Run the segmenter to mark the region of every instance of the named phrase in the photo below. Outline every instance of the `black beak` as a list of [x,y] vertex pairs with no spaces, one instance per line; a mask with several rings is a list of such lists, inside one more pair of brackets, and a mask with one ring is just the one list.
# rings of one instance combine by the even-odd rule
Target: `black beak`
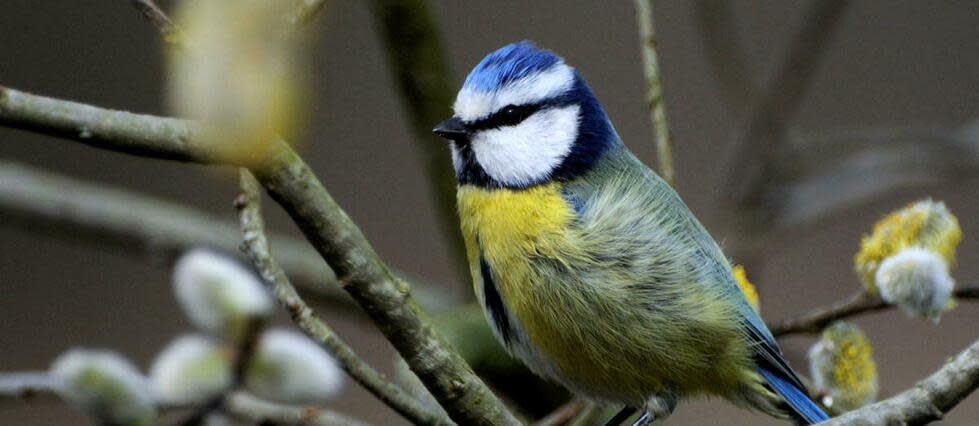
[[433,128],[433,133],[448,140],[457,141],[464,140],[469,138],[469,132],[465,127],[461,119],[457,117],[453,117],[440,123]]

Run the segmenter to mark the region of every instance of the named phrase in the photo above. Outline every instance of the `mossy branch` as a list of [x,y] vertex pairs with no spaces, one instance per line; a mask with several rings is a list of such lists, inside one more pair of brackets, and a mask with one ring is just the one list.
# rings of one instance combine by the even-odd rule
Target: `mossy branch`
[[950,360],[940,369],[928,377],[918,382],[911,388],[893,397],[842,415],[821,424],[827,426],[852,425],[920,425],[939,420],[963,399],[974,391],[979,385],[979,340]]
[[[393,275],[369,244],[359,229],[333,199],[303,160],[283,141],[270,141],[267,156],[249,159],[249,164],[233,164],[249,167],[273,199],[283,207],[334,271],[343,288],[359,303],[426,386],[455,421],[466,424],[517,424],[516,420],[498,399],[434,330],[427,315],[412,297],[409,284]],[[0,86],[0,125],[52,135],[106,149],[140,156],[212,164],[225,164],[214,148],[199,137],[200,123],[171,118],[115,111],[82,104],[29,94]]]
[[[837,302],[825,307],[818,308],[794,318],[775,323],[769,324],[769,328],[775,337],[780,337],[795,334],[813,334],[821,332],[826,326],[835,321],[877,311],[889,309],[895,306],[886,302],[877,295],[870,294],[866,292],[859,292],[846,299]],[[954,298],[964,300],[974,300],[979,299],[979,285],[968,284],[957,287],[952,294]]]
[[261,212],[261,197],[260,186],[248,170],[242,169],[240,173],[241,193],[234,203],[239,210],[240,226],[242,237],[241,249],[251,260],[266,281],[273,285],[273,291],[279,301],[302,331],[315,341],[319,342],[338,362],[349,375],[375,396],[414,424],[425,425],[452,424],[447,418],[429,411],[421,403],[394,384],[384,379],[382,375],[364,361],[325,323],[315,313],[298,294],[284,271],[272,255]]

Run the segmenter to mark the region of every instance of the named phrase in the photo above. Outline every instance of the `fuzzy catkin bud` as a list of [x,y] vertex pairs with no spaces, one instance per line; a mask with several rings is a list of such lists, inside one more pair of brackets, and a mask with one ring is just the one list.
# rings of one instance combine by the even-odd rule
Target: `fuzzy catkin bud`
[[72,349],[58,357],[51,366],[50,374],[59,381],[58,394],[72,405],[98,418],[105,423],[123,425],[153,425],[156,420],[156,412],[154,400],[148,382],[130,362],[114,352],[98,350]]
[[285,330],[271,330],[262,334],[256,352],[245,374],[245,383],[248,390],[258,396],[274,401],[293,404],[323,402],[333,397],[342,389],[343,373],[332,358],[322,348],[307,337],[297,332]]
[[157,356],[150,369],[150,378],[157,398],[168,403],[183,404],[204,401],[219,394],[229,388],[232,380],[231,361],[231,351],[209,338],[201,335],[185,335],[174,340]]
[[948,267],[943,258],[933,251],[918,247],[908,247],[885,259],[878,268],[875,278],[881,299],[896,305],[909,315],[930,318],[937,321],[941,313],[950,306],[954,281],[949,274]]
[[874,224],[872,233],[862,238],[859,251],[855,257],[855,270],[869,292],[876,294],[878,290],[876,280],[877,270],[885,259],[908,247],[917,246],[937,253],[951,269],[955,262],[955,251],[961,239],[961,229],[956,218],[947,208],[944,203],[926,199],[911,204],[889,214]]
[[292,2],[259,0],[213,0],[203,1],[186,0],[179,2],[174,16],[188,42],[182,48],[170,51],[168,64],[169,104],[176,115],[199,119],[207,124],[200,132],[222,159],[238,164],[260,161],[267,156],[278,138],[295,141],[302,123],[304,74],[301,69],[302,55],[297,52],[299,45],[288,20]]
[[175,264],[173,278],[177,300],[189,318],[197,327],[214,335],[225,337],[237,341],[245,337],[252,322],[266,318],[272,313],[273,303],[269,294],[257,275],[253,271],[229,256],[205,249],[194,249],[181,257]]
[[813,384],[816,394],[832,416],[862,407],[875,401],[878,393],[878,375],[872,352],[872,347],[861,330],[854,325],[843,322],[836,322],[828,327],[822,332],[820,340],[811,348],[808,354]]

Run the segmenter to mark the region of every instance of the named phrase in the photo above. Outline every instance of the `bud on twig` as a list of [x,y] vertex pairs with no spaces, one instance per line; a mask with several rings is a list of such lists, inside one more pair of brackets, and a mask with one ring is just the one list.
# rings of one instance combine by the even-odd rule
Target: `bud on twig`
[[843,322],[836,322],[824,330],[819,341],[809,350],[809,357],[813,387],[830,414],[837,415],[868,405],[876,400],[878,392],[878,378],[876,366],[872,356],[872,347],[861,330],[854,325]]
[[128,425],[155,425],[156,415],[154,400],[148,382],[130,362],[114,352],[83,349],[72,349],[57,358],[51,368],[51,376],[60,381],[58,388],[59,395],[69,403],[109,424]]
[[205,249],[195,249],[182,256],[175,265],[173,277],[177,300],[191,321],[198,327],[210,333],[237,341],[244,338],[253,321],[266,318],[272,313],[273,303],[267,290],[253,271],[229,256]]
[[207,400],[221,393],[231,385],[231,355],[230,351],[211,339],[201,335],[184,335],[174,340],[158,355],[150,369],[150,378],[157,398],[163,402],[181,404],[196,402]]
[[322,402],[334,397],[342,389],[343,373],[332,358],[328,355],[324,349],[302,334],[286,330],[271,330],[262,335],[257,349],[246,372],[245,381],[247,389],[256,395],[274,401],[295,404]]

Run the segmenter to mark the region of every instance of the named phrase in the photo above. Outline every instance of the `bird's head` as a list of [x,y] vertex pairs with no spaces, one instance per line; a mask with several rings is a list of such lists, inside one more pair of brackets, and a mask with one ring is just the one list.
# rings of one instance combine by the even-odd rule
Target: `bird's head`
[[555,54],[525,41],[505,46],[487,55],[469,74],[454,103],[454,116],[436,126],[433,132],[451,141],[453,163],[459,184],[470,184],[484,187],[525,188],[557,179],[570,179],[588,170],[603,153],[618,140],[604,111],[590,89],[576,71]]

